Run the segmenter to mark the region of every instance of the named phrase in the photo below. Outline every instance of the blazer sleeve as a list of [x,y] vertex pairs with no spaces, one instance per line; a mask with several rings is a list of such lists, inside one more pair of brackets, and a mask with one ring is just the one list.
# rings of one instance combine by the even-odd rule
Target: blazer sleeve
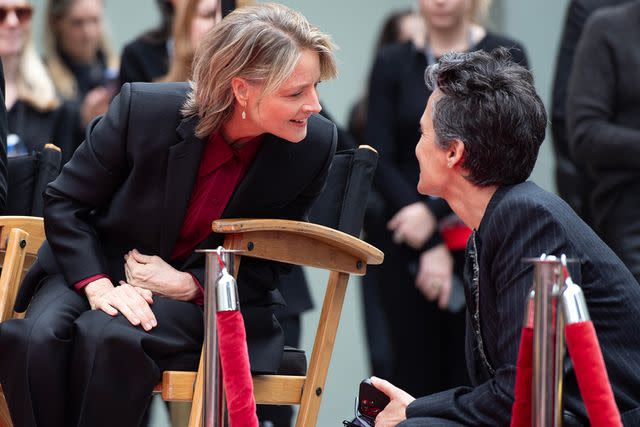
[[[566,231],[544,208],[529,205],[526,211],[521,205],[504,203],[501,209],[492,214],[491,230],[495,231],[482,246],[483,257],[490,260],[480,265],[480,269],[490,269],[489,283],[480,284],[480,291],[495,301],[494,319],[480,317],[481,327],[488,358],[496,372],[489,380],[474,387],[460,387],[417,399],[407,407],[406,414],[408,418],[433,418],[453,421],[465,425],[509,425],[514,398],[514,391],[517,355],[527,296],[533,283],[533,265],[520,262],[523,257],[538,256],[543,253],[566,254],[570,256],[577,254],[568,241]],[[578,284],[582,281],[579,269],[572,268],[571,275]],[[505,240],[504,235],[514,237]]]
[[579,163],[587,166],[590,171],[606,169],[624,169],[636,171],[640,166],[640,130],[617,124],[614,121],[617,111],[616,87],[619,83],[615,77],[618,73],[615,57],[617,49],[626,49],[626,46],[618,46],[619,40],[609,40],[610,29],[616,24],[596,11],[587,22],[583,35],[578,45],[569,85],[569,93],[567,103],[569,144],[572,154]]
[[87,128],[86,138],[66,165],[56,180],[49,184],[44,193],[44,222],[47,239],[67,282],[73,284],[93,275],[102,274],[106,272],[100,240],[90,221],[92,211],[107,205],[123,181],[128,171],[126,153],[126,131],[129,119],[130,87],[126,84],[119,95],[115,97],[104,117],[95,119]]

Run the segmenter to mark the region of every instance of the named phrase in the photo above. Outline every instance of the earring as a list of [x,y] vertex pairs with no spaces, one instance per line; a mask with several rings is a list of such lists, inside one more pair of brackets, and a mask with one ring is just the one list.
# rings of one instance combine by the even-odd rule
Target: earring
[[242,119],[245,120],[246,118],[246,112],[244,109],[241,114]]

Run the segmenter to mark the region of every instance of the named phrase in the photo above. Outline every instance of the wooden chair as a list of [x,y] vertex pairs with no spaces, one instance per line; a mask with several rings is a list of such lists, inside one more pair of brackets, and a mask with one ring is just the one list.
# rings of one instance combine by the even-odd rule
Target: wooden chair
[[[225,234],[224,248],[244,251],[234,259],[237,272],[242,256],[247,256],[324,269],[330,272],[310,360],[306,376],[274,375],[253,375],[254,393],[257,403],[281,405],[294,404],[300,405],[296,427],[312,426],[316,424],[347,286],[349,275],[364,275],[368,264],[380,264],[383,260],[382,252],[352,235],[360,231],[368,191],[375,166],[371,161],[371,155],[377,160],[377,153],[368,147],[360,147],[355,158],[345,163],[340,171],[331,171],[327,185],[328,189],[340,188],[339,192],[344,194],[322,195],[332,206],[336,200],[344,201],[349,213],[337,209],[326,222],[336,228],[344,228],[350,234],[320,225],[296,221],[259,219],[255,220],[235,219],[218,220],[213,223],[213,232]],[[193,401],[189,423],[189,427],[202,426],[203,400],[203,368],[201,359],[198,372],[167,371],[163,373],[163,381],[155,388],[166,401]],[[358,174],[357,169],[361,166],[365,169],[365,174]],[[336,178],[347,182],[337,183]]]
[[[35,260],[37,252],[45,238],[43,219],[39,217],[0,216],[0,256],[2,260],[2,271],[0,277],[0,322],[20,316],[12,310],[13,308],[19,285],[25,272]],[[13,427],[5,399],[0,385],[0,427]]]

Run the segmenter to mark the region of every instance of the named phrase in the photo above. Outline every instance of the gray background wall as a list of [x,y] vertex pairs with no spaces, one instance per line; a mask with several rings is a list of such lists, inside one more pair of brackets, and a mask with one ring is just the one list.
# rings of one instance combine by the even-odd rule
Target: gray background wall
[[[413,0],[285,0],[280,2],[302,11],[312,22],[331,34],[340,48],[337,54],[340,73],[339,80],[323,83],[320,90],[325,107],[334,115],[339,124],[345,124],[350,106],[362,92],[371,62],[373,44],[382,21],[390,11],[415,5]],[[495,0],[492,10],[490,27],[520,40],[526,47],[539,92],[548,107],[558,41],[565,10],[568,0]],[[353,416],[353,401],[359,381],[369,374],[365,357],[360,305],[359,281],[352,278],[343,312],[341,327],[336,343],[318,426],[338,426],[342,420]],[[109,29],[115,46],[119,49],[126,42],[158,21],[154,0],[106,0]],[[549,141],[543,145],[532,179],[545,188],[553,191],[552,176],[553,161]],[[315,310],[304,317],[304,342],[309,354],[312,346],[310,332],[319,315]],[[321,303],[320,283],[326,276],[309,270],[316,305]],[[40,22],[44,0],[33,0],[37,10],[36,23]],[[36,40],[40,41],[40,33],[36,30]],[[161,420],[155,425],[163,425]]]

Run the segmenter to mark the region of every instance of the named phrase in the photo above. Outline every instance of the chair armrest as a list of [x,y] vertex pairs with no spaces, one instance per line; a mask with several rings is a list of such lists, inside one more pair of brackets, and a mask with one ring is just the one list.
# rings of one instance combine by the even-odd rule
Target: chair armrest
[[215,233],[229,234],[225,239],[225,249],[243,250],[242,256],[247,256],[321,268],[359,275],[365,274],[367,264],[377,265],[382,263],[384,255],[380,250],[357,238],[342,232],[316,224],[299,221],[272,219],[221,219],[213,222],[212,228]]

